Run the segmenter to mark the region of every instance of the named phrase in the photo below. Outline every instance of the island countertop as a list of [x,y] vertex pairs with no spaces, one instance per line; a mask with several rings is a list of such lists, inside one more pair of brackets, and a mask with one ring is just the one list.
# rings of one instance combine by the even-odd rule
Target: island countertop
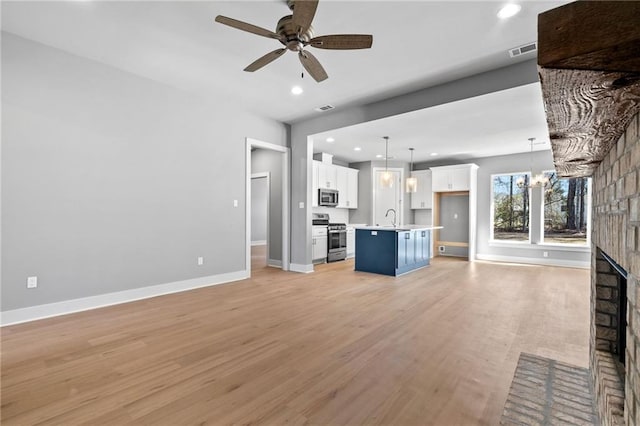
[[371,225],[359,226],[355,226],[355,229],[369,230],[382,231],[391,231],[400,232],[414,230],[429,230],[442,229],[442,226],[421,225],[413,224],[408,225],[402,225],[394,227],[390,226],[379,226]]

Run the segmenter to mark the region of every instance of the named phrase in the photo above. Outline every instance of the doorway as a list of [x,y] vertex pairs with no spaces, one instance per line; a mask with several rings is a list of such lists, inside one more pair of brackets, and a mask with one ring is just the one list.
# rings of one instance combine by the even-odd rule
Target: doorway
[[[247,275],[251,275],[254,250],[257,258],[256,267],[272,266],[285,270],[289,270],[290,255],[289,226],[289,148],[249,138],[246,138],[246,211],[245,215],[246,231],[246,253],[245,264]],[[257,222],[253,223],[254,219],[258,219],[260,215],[254,215],[254,208],[257,212],[267,210],[265,230],[261,235],[253,235],[253,229],[260,233]],[[254,192],[263,192],[263,196],[269,197],[267,201],[259,197],[254,200]],[[261,187],[259,178],[267,176],[267,188]],[[258,179],[255,183],[258,187],[254,188],[254,178]]]
[[254,270],[267,267],[269,256],[269,224],[270,194],[271,190],[270,185],[270,177],[269,173],[255,173],[251,175],[251,269]]
[[[397,226],[403,223],[403,193],[402,186],[404,170],[401,168],[387,168],[392,175],[392,180],[393,184],[390,188],[382,185],[382,175],[386,170],[383,168],[373,168],[374,189],[373,194],[372,224],[383,226],[392,226],[394,219]],[[392,212],[386,213],[392,208],[395,212],[395,219]]]

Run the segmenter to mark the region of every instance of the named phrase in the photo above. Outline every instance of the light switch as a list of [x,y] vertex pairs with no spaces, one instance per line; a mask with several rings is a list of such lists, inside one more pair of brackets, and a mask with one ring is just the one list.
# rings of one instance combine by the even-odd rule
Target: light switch
[[300,209],[304,209],[304,202],[299,202],[299,207]]
[[233,205],[234,207],[238,207],[238,200],[233,200]]
[[454,215],[454,219],[458,219],[458,215],[456,212]]
[[27,277],[27,288],[31,289],[36,288],[37,288],[37,276]]

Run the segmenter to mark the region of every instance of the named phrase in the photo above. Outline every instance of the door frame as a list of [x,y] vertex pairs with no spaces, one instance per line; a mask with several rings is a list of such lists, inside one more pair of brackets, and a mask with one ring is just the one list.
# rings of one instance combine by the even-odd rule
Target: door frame
[[247,137],[245,139],[245,158],[246,156],[245,168],[245,268],[249,277],[251,274],[251,174],[251,148],[257,148],[271,150],[282,154],[282,244],[282,270],[288,271],[290,267],[290,243],[289,239],[290,221],[289,216],[290,212],[289,208],[290,168],[290,149],[287,147],[270,143]]
[[404,178],[404,168],[398,167],[372,167],[372,192],[371,217],[371,224],[374,225],[376,224],[376,216],[375,212],[376,202],[376,189],[377,185],[376,176],[377,172],[387,170],[400,173],[400,180],[398,187],[400,191],[399,204],[399,211],[397,212],[396,225],[404,225],[404,190],[403,186]]

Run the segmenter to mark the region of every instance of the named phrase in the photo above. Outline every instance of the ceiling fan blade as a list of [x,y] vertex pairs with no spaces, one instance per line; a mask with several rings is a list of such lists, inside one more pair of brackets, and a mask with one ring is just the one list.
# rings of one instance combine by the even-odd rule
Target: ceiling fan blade
[[318,0],[295,0],[293,8],[293,23],[297,26],[298,34],[304,34],[310,27],[312,22],[315,15],[318,4]]
[[317,48],[328,49],[364,49],[371,48],[372,44],[372,35],[356,34],[342,34],[338,35],[328,35],[315,37],[310,40],[307,44]]
[[328,76],[326,72],[318,60],[310,53],[306,51],[299,51],[299,58],[303,66],[310,75],[318,82],[326,80]]
[[261,57],[246,67],[243,71],[253,72],[261,68],[270,63],[281,56],[282,54],[286,52],[287,48],[282,48],[273,51]]
[[215,21],[228,26],[244,31],[265,37],[274,39],[282,41],[282,37],[279,35],[271,31],[248,23],[231,18],[219,15],[215,19]]

